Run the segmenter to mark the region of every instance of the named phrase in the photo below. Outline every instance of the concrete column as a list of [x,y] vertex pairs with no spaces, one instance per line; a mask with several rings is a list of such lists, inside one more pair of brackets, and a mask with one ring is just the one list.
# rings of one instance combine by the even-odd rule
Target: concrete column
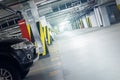
[[80,21],[76,20],[76,29],[77,29],[81,28],[79,26],[79,22]]
[[79,18],[77,21],[78,25],[78,29],[80,29],[80,23]]
[[103,24],[101,19],[101,15],[98,7],[93,9],[95,10],[94,11],[97,23],[97,24],[100,28]]
[[120,0],[116,0],[116,3],[120,11]]
[[80,29],[84,28],[84,24],[83,23],[82,18],[80,18]]
[[91,11],[90,15],[89,15],[92,26],[93,27],[98,27],[97,20],[93,11],[92,13]]
[[28,24],[30,24],[31,29],[36,43],[37,43],[41,53],[42,51],[42,44],[40,39],[38,29],[37,31],[36,21],[39,21],[39,16],[37,10],[37,8],[34,2],[34,1],[31,0],[27,2],[22,4],[21,7],[22,7],[21,10],[22,8],[22,13],[24,16]]
[[73,30],[77,29],[76,28],[76,22],[74,20],[73,25]]
[[27,21],[30,19],[34,19],[36,21],[34,22],[39,21],[39,16],[38,12],[37,7],[34,2],[33,0],[29,0],[31,1],[26,1],[28,2],[24,3],[21,5],[22,13]]
[[39,21],[39,16],[36,4],[35,3],[33,0],[30,0],[28,3],[30,4],[31,10],[33,15],[35,19],[35,21]]
[[108,15],[107,10],[105,6],[101,6],[99,7],[102,19],[103,25],[104,26],[110,26],[110,21]]
[[84,15],[82,18],[83,23],[85,28],[88,28],[88,26],[86,21],[86,17]]

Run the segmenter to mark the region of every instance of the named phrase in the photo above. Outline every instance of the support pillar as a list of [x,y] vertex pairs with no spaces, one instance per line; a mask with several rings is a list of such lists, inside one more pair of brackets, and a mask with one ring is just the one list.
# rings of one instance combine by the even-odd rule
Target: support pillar
[[110,21],[108,16],[108,12],[107,11],[106,6],[100,6],[100,11],[103,22],[102,20],[103,24],[104,28],[106,26],[110,26]]

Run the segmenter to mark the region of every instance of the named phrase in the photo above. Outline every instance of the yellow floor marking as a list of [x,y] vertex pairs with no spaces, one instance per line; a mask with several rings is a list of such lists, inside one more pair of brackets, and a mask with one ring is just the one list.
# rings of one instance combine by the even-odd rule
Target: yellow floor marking
[[60,66],[63,64],[60,62],[57,63],[59,67]]
[[42,70],[46,70],[46,69],[58,66],[61,66],[62,64],[63,63],[59,62],[58,63],[51,65],[43,67],[38,68],[30,71],[32,72],[36,72]]
[[60,70],[56,70],[49,72],[49,76],[54,76],[60,72]]
[[59,57],[55,57],[51,58],[52,63],[54,61],[60,60],[59,59]]

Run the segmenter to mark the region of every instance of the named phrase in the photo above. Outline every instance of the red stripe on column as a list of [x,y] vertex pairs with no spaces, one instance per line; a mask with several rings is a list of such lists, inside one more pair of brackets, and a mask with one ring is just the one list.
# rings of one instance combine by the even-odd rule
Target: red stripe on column
[[24,38],[26,38],[30,41],[31,40],[30,37],[27,27],[26,22],[23,18],[22,20],[19,20],[18,23],[19,26],[22,34],[23,39]]

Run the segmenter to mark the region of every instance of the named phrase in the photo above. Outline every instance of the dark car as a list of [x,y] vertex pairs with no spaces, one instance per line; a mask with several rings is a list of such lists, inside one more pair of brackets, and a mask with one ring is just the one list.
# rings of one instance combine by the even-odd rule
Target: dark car
[[30,69],[31,65],[32,66],[34,59],[36,59],[37,58],[36,49],[34,45],[32,43],[25,39],[13,38],[12,39],[8,39],[0,40],[0,80],[20,80],[24,78],[28,73]]

